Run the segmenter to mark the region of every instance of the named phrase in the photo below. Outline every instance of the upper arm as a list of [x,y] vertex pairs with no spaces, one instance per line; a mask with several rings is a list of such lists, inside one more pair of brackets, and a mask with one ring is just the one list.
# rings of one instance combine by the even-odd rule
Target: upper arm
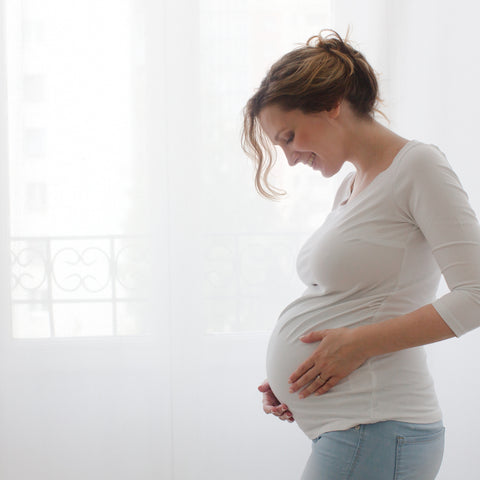
[[451,292],[433,302],[433,306],[458,337],[480,325],[480,226],[466,194],[457,176],[441,152],[429,146],[418,146],[399,169],[395,195],[397,202],[406,218],[415,223],[421,231],[429,245]]

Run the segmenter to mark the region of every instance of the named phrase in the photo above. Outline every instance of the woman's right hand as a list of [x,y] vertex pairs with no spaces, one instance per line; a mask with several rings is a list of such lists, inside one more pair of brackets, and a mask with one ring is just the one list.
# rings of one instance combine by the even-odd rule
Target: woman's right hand
[[282,420],[286,420],[293,423],[294,419],[292,413],[289,411],[288,406],[280,402],[276,397],[271,389],[269,384],[267,380],[265,380],[264,383],[259,386],[258,389],[263,395],[262,403],[264,412],[268,414],[272,414],[276,416]]

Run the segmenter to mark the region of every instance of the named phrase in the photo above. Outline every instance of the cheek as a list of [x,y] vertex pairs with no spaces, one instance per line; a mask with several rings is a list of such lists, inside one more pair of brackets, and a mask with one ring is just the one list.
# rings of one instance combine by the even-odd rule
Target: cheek
[[295,143],[298,150],[302,150],[313,151],[315,150],[315,137],[314,133],[302,131],[295,134]]

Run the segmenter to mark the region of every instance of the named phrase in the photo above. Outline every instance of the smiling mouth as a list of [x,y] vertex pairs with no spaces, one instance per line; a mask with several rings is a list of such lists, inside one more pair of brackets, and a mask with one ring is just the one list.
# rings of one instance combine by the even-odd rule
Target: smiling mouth
[[297,165],[298,163],[302,163],[308,166],[312,167],[313,165],[313,163],[316,157],[316,154],[313,152],[311,152],[309,156],[306,160],[302,159],[299,157],[296,158],[293,164],[293,165]]

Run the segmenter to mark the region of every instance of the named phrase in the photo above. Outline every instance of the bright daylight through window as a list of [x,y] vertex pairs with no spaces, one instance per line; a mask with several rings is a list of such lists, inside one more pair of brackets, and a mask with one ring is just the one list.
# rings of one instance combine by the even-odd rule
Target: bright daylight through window
[[[149,263],[144,234],[149,231],[146,201],[149,173],[144,151],[146,67],[144,23],[129,0],[7,0],[8,90],[11,254],[12,258],[12,333],[14,338],[42,338],[98,336],[148,335],[150,327],[144,319],[145,279]],[[302,0],[294,5],[284,0],[248,1],[198,0],[198,68],[198,96],[196,109],[200,114],[200,143],[195,164],[200,166],[198,201],[202,203],[205,247],[201,261],[203,276],[198,279],[204,332],[221,333],[270,330],[280,308],[302,290],[295,273],[295,254],[310,230],[321,222],[328,211],[337,180],[327,182],[318,175],[313,177],[303,168],[285,175],[287,166],[281,153],[274,175],[277,185],[293,194],[279,205],[258,198],[253,188],[251,164],[241,150],[239,140],[242,107],[274,59],[329,24],[330,1]],[[313,213],[303,206],[314,201],[318,208]],[[173,160],[168,169],[179,168]]]
[[79,2],[59,0],[37,1],[7,1],[8,27],[7,31],[9,124],[10,216],[12,271],[12,333],[15,338],[133,335],[145,333],[141,312],[144,300],[137,288],[146,264],[142,220],[137,211],[142,201],[141,140],[138,136],[138,124],[132,122],[136,95],[141,89],[141,57],[138,51],[134,17],[127,0],[108,0]]

